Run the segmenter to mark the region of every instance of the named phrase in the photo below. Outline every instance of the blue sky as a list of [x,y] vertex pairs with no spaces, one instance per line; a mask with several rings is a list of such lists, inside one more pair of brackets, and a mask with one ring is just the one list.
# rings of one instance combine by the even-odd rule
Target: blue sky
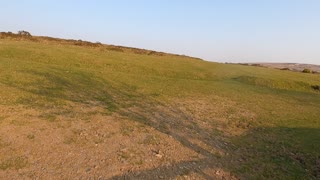
[[105,43],[150,49],[200,57],[210,61],[229,62],[294,62],[320,64],[320,0],[314,0],[89,0],[11,0],[1,2],[0,9],[0,31],[11,31],[26,30],[35,35],[45,35],[65,38],[98,41]]

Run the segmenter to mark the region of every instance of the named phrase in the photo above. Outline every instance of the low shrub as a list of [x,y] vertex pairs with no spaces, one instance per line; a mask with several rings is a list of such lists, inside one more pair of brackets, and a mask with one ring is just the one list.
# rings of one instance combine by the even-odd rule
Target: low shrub
[[312,70],[305,68],[307,69],[305,69],[301,72],[306,73],[312,73]]
[[28,31],[20,30],[22,31],[18,31],[18,35],[22,36],[26,36],[31,37],[32,36],[31,33],[27,32]]
[[314,85],[310,87],[312,87],[312,89],[320,91],[320,85]]
[[279,70],[291,70],[288,68],[282,68]]

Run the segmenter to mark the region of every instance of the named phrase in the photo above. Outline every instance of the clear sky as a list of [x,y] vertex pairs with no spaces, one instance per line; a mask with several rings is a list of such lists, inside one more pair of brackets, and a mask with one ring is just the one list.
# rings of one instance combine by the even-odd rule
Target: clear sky
[[0,31],[11,31],[26,30],[35,35],[44,35],[57,37],[95,41],[111,44],[143,48],[188,55],[200,57],[206,60],[224,62],[294,62],[320,64],[320,0],[9,0],[0,2]]

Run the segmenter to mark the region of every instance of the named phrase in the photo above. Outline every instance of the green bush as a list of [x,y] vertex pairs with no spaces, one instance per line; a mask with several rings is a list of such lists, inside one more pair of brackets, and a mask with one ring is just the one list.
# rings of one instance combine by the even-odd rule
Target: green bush
[[301,72],[306,73],[312,73],[312,70],[308,69],[305,69]]

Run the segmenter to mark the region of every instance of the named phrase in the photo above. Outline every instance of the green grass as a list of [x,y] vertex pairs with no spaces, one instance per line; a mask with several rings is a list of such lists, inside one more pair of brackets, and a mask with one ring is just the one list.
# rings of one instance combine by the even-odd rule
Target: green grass
[[20,157],[12,157],[4,160],[0,160],[0,170],[13,169],[18,169],[16,170],[26,167],[28,164],[28,162],[26,158],[22,156],[18,156]]
[[33,140],[35,137],[36,136],[32,134],[28,134],[27,137],[28,139]]
[[[42,112],[41,117],[51,122],[55,122],[56,116],[61,112],[65,111],[64,116],[72,114],[79,114],[83,112],[74,112],[70,107],[75,104],[80,106],[103,107],[106,115],[118,113],[132,120],[150,126],[154,123],[142,114],[124,111],[131,107],[140,107],[147,111],[153,112],[152,106],[158,104],[169,104],[176,99],[208,98],[216,96],[220,97],[221,104],[228,101],[235,102],[236,106],[248,110],[258,116],[253,120],[248,120],[245,116],[232,119],[229,125],[249,130],[243,135],[228,138],[240,150],[240,154],[234,153],[235,158],[245,157],[244,163],[224,166],[239,176],[253,179],[260,178],[304,178],[308,179],[316,177],[320,172],[315,160],[320,158],[320,92],[313,88],[320,85],[320,76],[316,74],[309,74],[256,67],[213,63],[190,58],[170,55],[164,56],[156,56],[110,50],[106,49],[81,47],[56,43],[49,43],[45,44],[27,41],[18,41],[0,39],[0,105],[7,106],[23,105],[28,108],[35,108]],[[15,160],[0,163],[1,169],[5,169],[15,163]],[[132,129],[122,128],[122,133],[129,136]],[[154,139],[146,139],[146,143],[153,143]],[[222,132],[211,131],[218,135]],[[257,164],[262,164],[260,168],[256,168]],[[72,143],[72,138],[65,143]]]

